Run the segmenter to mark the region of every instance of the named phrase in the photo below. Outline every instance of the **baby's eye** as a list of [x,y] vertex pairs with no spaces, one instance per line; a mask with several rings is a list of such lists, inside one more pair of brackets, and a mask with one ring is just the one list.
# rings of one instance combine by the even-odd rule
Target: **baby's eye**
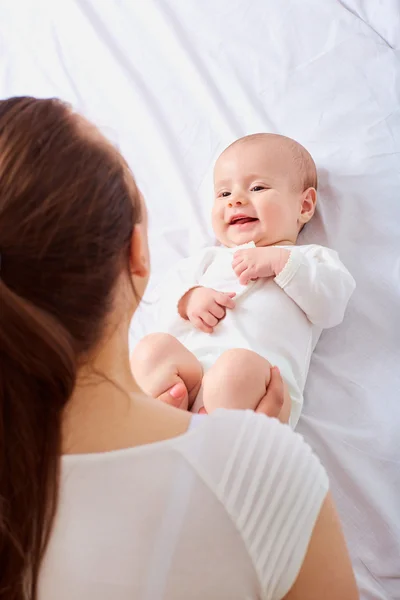
[[251,188],[251,191],[257,192],[260,191],[267,189],[265,186],[256,185]]
[[231,192],[227,191],[223,191],[225,192],[221,192],[220,197],[227,197],[231,195]]

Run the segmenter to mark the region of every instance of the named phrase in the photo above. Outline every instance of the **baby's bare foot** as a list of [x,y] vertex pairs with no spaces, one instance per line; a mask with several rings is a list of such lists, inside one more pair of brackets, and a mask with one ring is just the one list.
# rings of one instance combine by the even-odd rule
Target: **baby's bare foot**
[[165,403],[180,409],[184,410],[188,410],[188,390],[181,379],[170,388],[160,395],[159,394],[158,399]]

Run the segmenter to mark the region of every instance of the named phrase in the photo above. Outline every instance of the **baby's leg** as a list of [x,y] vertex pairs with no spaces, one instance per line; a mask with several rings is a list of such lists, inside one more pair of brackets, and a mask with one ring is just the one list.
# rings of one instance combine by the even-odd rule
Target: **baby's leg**
[[[241,409],[256,409],[260,402],[266,395],[271,375],[271,366],[268,361],[253,351],[242,349],[232,349],[223,353],[203,378],[203,400],[205,408],[208,413],[218,408]],[[290,411],[290,398],[285,384],[284,402],[279,419],[284,422],[288,422]]]
[[265,395],[270,379],[270,363],[255,352],[244,349],[232,349],[224,352],[204,376],[203,381],[203,399],[205,408],[208,413],[218,408],[243,409],[250,409],[254,410]]
[[169,334],[155,333],[147,336],[141,340],[135,348],[131,357],[131,364],[134,377],[141,388],[148,394],[178,408],[186,410],[192,405],[200,389],[203,372],[200,364],[196,357],[175,338]]

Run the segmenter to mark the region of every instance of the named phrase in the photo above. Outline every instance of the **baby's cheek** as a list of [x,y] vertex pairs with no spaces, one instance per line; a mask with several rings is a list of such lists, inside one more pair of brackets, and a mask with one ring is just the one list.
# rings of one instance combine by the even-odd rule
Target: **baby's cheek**
[[214,207],[211,214],[213,226],[217,226],[223,219],[223,215],[221,212],[218,208],[219,207]]
[[222,234],[223,233],[225,229],[225,225],[223,216],[218,212],[214,212],[213,210],[212,217],[212,224],[214,231],[217,235],[217,236]]
[[263,218],[267,221],[269,225],[273,226],[278,224],[281,222],[285,212],[282,206],[277,202],[271,202],[267,205],[263,207]]

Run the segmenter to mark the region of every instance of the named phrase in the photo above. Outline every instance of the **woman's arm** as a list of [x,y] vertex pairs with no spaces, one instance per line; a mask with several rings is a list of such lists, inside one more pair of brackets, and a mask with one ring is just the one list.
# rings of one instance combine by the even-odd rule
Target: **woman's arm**
[[328,493],[316,522],[304,561],[297,578],[289,593],[285,596],[284,600],[358,600],[359,596],[348,552],[338,517],[330,493]]

